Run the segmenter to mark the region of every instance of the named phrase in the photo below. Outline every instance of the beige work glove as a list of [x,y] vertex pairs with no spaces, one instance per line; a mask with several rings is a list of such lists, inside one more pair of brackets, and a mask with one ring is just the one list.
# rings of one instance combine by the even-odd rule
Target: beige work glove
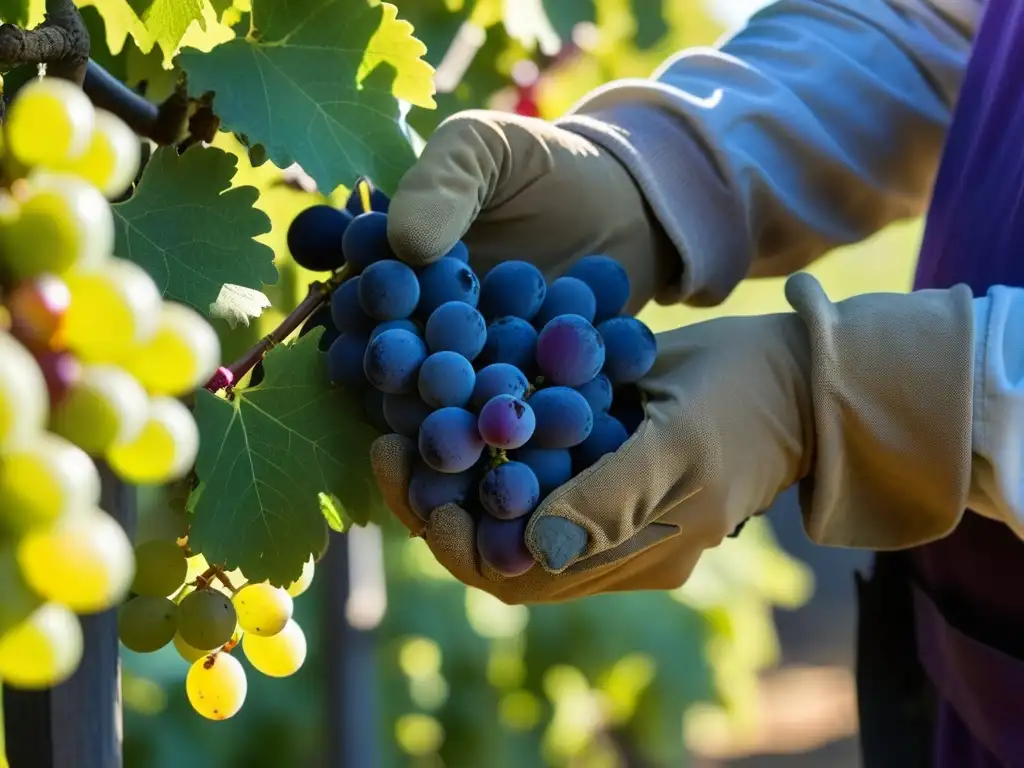
[[625,311],[634,314],[666,284],[681,263],[630,174],[615,157],[591,141],[543,120],[490,111],[468,111],[451,116],[436,129],[414,167],[403,177],[389,205],[388,235],[396,255],[415,267],[440,259],[461,237],[469,248],[473,269],[481,276],[501,260],[520,259],[534,263],[550,281],[568,270],[573,262],[587,255],[606,254],[622,264],[630,278],[631,295]]
[[417,451],[411,441],[392,435],[379,438],[372,448],[373,469],[388,505],[414,535],[422,535],[438,560],[462,582],[488,591],[507,603],[553,602],[611,590],[675,588],[686,580],[702,551],[715,546],[748,517],[766,510],[781,491],[800,481],[806,530],[818,543],[886,549],[916,545],[948,534],[962,515],[970,479],[973,319],[970,292],[962,286],[948,291],[867,295],[832,304],[812,276],[801,274],[789,280],[786,295],[797,313],[713,320],[659,335],[659,359],[640,387],[646,400],[646,419],[628,442],[546,498],[527,525],[526,541],[538,564],[524,575],[506,580],[489,569],[476,553],[474,517],[454,504],[435,509],[425,524],[407,505],[408,482]]

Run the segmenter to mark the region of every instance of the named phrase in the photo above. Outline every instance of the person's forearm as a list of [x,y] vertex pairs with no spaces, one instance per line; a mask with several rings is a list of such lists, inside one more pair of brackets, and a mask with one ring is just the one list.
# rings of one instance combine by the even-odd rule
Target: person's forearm
[[766,8],[719,50],[691,50],[668,62],[652,81],[618,81],[588,96],[561,124],[607,147],[629,168],[682,257],[681,279],[659,296],[659,301],[721,302],[743,277],[785,274],[808,264],[833,247],[861,240],[892,221],[920,213],[926,205],[983,0],[782,0]]
[[975,298],[975,350],[971,488],[968,501],[970,508],[981,514],[1005,522],[1024,538],[1024,333],[1024,288],[994,287],[985,298]]

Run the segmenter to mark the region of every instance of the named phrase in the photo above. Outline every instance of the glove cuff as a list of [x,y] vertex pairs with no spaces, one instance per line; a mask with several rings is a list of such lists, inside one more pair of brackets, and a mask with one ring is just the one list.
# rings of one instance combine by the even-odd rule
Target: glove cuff
[[811,353],[810,389],[814,416],[815,448],[811,472],[800,484],[806,532],[820,544],[888,550],[916,546],[949,534],[963,515],[970,483],[973,385],[973,309],[971,292],[965,286],[906,294],[868,294],[833,304],[813,277],[801,273],[787,281],[786,297],[807,326]]

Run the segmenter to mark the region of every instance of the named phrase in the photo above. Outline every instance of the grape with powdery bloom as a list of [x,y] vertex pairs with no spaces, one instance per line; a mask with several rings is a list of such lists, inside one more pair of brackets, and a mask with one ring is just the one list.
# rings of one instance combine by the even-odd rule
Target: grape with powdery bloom
[[425,522],[436,509],[453,503],[472,511],[477,520],[477,548],[484,563],[504,577],[520,576],[535,565],[524,538],[529,520],[543,499],[620,448],[630,438],[626,425],[612,414],[619,397],[630,403],[642,400],[636,384],[652,369],[656,352],[656,338],[642,322],[623,314],[631,292],[625,270],[610,258],[599,254],[578,260],[566,274],[548,285],[540,271],[525,261],[508,261],[491,270],[482,281],[472,271],[471,254],[462,242],[432,265],[413,270],[397,259],[387,239],[386,210],[355,217],[333,263],[345,266],[348,279],[333,293],[330,317],[339,334],[329,348],[327,369],[332,383],[357,393],[366,405],[366,421],[379,429],[383,417],[390,431],[416,442],[419,454],[409,489],[409,505]]

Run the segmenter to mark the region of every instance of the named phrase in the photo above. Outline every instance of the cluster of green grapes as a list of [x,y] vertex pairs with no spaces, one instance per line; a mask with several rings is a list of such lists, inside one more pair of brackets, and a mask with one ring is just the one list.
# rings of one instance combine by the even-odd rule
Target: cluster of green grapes
[[132,546],[120,525],[100,508],[101,480],[95,460],[104,461],[124,482],[157,485],[184,476],[192,467],[198,447],[198,431],[190,410],[179,400],[208,379],[220,362],[217,334],[198,313],[182,305],[164,301],[152,278],[134,263],[114,257],[114,219],[109,200],[127,191],[139,172],[140,140],[118,117],[95,108],[78,86],[55,78],[42,78],[25,85],[9,106],[4,125],[0,177],[0,681],[19,688],[43,688],[62,682],[77,668],[82,652],[82,631],[76,615],[107,610],[125,598],[136,572]]
[[236,714],[244,703],[248,684],[243,666],[231,653],[239,644],[252,667],[270,677],[289,677],[301,667],[306,657],[306,638],[293,616],[293,599],[303,594],[314,580],[314,560],[307,561],[298,580],[282,589],[265,582],[248,582],[240,570],[228,571],[209,565],[201,554],[187,557],[187,540],[156,539],[136,546],[137,572],[130,591],[134,594],[119,610],[118,625],[121,643],[139,653],[152,653],[172,642],[179,655],[191,665],[186,678],[186,692],[191,705],[200,715],[213,720],[224,720]]

